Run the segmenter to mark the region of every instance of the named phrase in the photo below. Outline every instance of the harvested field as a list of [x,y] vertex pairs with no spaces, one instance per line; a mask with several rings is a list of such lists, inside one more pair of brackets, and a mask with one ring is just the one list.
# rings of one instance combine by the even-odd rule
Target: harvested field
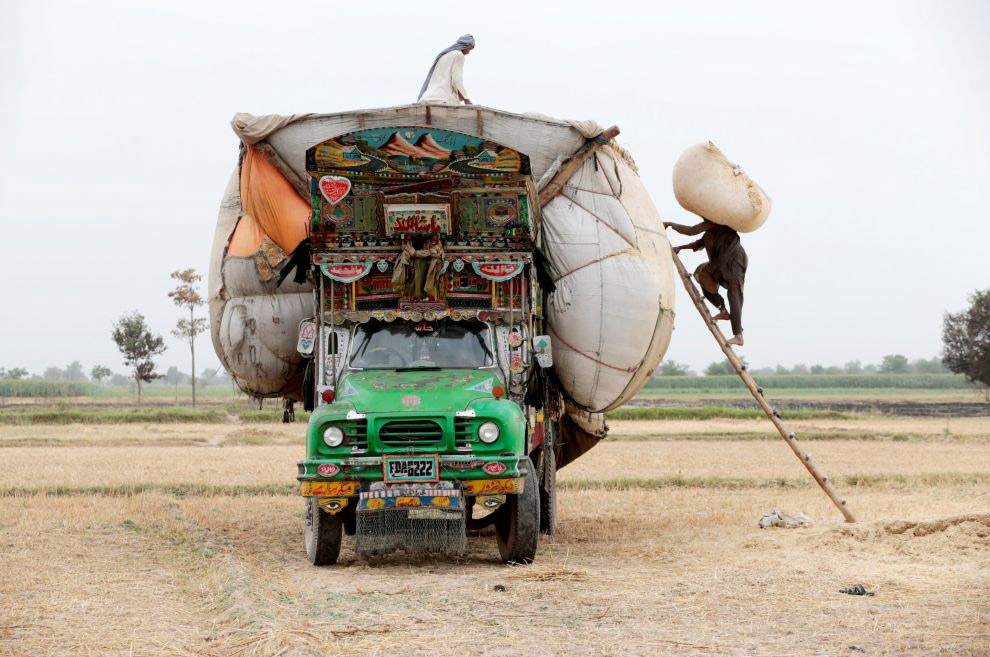
[[[804,442],[862,520],[847,526],[768,425],[754,420],[614,421],[611,439],[560,473],[560,531],[542,540],[537,562],[527,568],[500,565],[493,535],[471,536],[465,558],[449,560],[398,555],[371,561],[356,558],[347,537],[339,566],[315,569],[306,562],[301,540],[302,504],[294,492],[294,463],[302,454],[302,424],[0,425],[0,655],[468,655],[990,655],[990,422],[985,418],[925,419],[871,416],[794,422],[798,434],[832,436]],[[756,521],[769,510],[802,511],[816,520],[812,528],[759,530]],[[844,595],[838,589],[862,582],[874,597]]]

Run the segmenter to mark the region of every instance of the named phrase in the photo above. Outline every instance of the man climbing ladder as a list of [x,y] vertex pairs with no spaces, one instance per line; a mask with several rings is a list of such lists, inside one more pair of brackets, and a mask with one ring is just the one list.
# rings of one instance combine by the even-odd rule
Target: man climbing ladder
[[[737,231],[727,226],[714,223],[706,219],[701,223],[691,226],[664,221],[664,228],[672,228],[679,233],[690,236],[702,234],[702,238],[694,242],[673,248],[675,254],[684,249],[696,251],[704,247],[709,258],[708,262],[700,264],[694,273],[706,299],[720,312],[713,316],[713,320],[730,320],[733,336],[727,343],[736,346],[743,346],[743,330],[741,322],[745,274],[748,264],[748,257],[742,246]],[[728,289],[729,311],[726,311],[725,303],[718,290],[720,286]]]

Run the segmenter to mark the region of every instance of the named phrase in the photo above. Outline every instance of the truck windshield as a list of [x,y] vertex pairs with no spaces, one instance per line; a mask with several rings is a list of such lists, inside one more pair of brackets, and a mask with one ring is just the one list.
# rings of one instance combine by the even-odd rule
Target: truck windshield
[[493,365],[489,327],[480,321],[466,321],[456,322],[446,319],[435,322],[422,322],[418,324],[402,321],[387,323],[374,320],[358,326],[355,332],[350,360],[350,367],[368,369],[432,368],[478,368]]

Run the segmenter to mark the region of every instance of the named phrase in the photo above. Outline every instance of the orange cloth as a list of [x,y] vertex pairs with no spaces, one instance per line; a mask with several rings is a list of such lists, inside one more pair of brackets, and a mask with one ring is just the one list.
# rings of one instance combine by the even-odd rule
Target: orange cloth
[[266,236],[287,253],[291,253],[307,235],[311,209],[308,202],[301,198],[289,182],[265,156],[251,145],[242,163],[240,181],[242,207],[245,213],[239,221],[228,243],[228,256],[249,256],[257,252]]

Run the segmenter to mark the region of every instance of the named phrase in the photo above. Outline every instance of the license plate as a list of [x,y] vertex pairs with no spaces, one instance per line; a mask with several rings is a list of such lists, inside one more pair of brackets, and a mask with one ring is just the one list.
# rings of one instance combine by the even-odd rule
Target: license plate
[[386,482],[438,481],[438,455],[425,457],[413,457],[385,456],[384,461],[384,478]]

